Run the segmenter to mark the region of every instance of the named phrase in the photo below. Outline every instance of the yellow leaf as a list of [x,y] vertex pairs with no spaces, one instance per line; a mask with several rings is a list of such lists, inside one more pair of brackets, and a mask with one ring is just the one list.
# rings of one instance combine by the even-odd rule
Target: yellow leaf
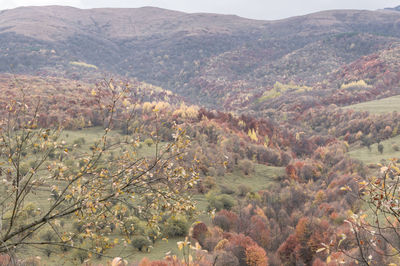
[[395,170],[396,170],[397,173],[400,173],[400,169],[398,167],[394,166],[391,167]]
[[368,184],[367,183],[366,181],[363,181],[358,183],[363,186]]
[[92,88],[91,94],[94,96],[97,94],[95,90],[93,89]]
[[177,243],[179,251],[180,250],[184,249],[183,248],[183,243],[184,242],[181,241],[177,242]]
[[196,250],[201,250],[201,247],[199,243],[197,241],[195,245]]
[[316,253],[319,253],[325,250],[326,250],[325,246],[324,248],[320,248],[316,250]]
[[331,261],[331,256],[328,256],[326,260],[327,263],[330,263]]
[[340,188],[340,190],[345,191],[352,191],[352,189],[347,185],[345,186]]
[[341,234],[341,238],[342,237],[339,241],[338,244],[338,248],[345,239],[346,241],[347,236],[345,234]]

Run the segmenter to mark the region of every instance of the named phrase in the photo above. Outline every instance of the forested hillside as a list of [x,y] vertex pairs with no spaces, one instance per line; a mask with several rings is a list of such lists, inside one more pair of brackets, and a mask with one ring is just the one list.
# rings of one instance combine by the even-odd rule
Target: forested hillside
[[[196,96],[198,103],[212,107],[220,107],[221,100],[226,109],[236,109],[237,105],[231,106],[233,97],[242,99],[272,88],[276,81],[311,86],[326,81],[328,74],[363,57],[390,48],[400,37],[399,12],[388,10],[374,11],[329,11],[277,21],[256,21],[238,17],[209,14],[190,14],[147,7],[138,9],[102,9],[82,10],[66,7],[51,6],[47,7],[28,7],[2,11],[0,18],[1,59],[3,63],[0,70],[4,72],[63,75],[75,78],[85,77],[81,70],[76,70],[71,62],[85,62],[100,70],[137,78],[187,96],[188,100]],[[236,99],[235,104],[247,104],[240,101]]]
[[400,116],[398,103],[400,92],[400,15],[396,8],[375,11],[333,10],[275,21],[251,20],[235,16],[199,13],[192,14],[149,7],[134,9],[81,9],[57,6],[23,7],[0,12],[0,172],[1,186],[0,264],[33,265],[81,264],[94,265],[109,263],[116,257],[113,265],[354,265],[398,265],[400,260],[398,183],[400,179],[398,164]]

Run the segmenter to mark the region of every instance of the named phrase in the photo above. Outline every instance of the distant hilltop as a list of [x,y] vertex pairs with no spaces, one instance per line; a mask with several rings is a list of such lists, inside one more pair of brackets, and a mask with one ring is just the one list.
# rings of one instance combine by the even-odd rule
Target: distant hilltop
[[384,9],[389,10],[400,11],[400,4],[399,6],[392,8],[386,8]]
[[[23,7],[0,11],[0,73],[61,75],[76,79],[95,76],[105,73],[130,77],[170,90],[181,96],[196,100],[196,104],[214,108],[246,108],[250,103],[264,108],[274,108],[276,97],[282,94],[281,88],[273,94],[263,94],[278,82],[285,84],[313,85],[333,82],[335,88],[354,80],[375,78],[385,67],[394,66],[385,79],[385,85],[398,83],[397,60],[400,56],[400,50],[387,50],[391,47],[400,47],[400,12],[389,10],[331,10],[274,21],[251,20],[230,15],[199,13],[188,13],[151,7],[119,9],[113,8],[83,9],[61,6],[46,6],[42,7]],[[339,76],[329,77],[336,71],[343,73]],[[291,85],[285,89],[290,94],[294,89]],[[381,54],[381,61],[375,60]],[[271,99],[271,105],[265,103]]]

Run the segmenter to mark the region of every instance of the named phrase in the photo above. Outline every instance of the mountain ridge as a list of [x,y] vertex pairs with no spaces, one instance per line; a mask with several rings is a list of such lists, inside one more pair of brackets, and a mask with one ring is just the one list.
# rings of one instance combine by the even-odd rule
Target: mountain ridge
[[93,74],[94,70],[85,68],[85,64],[71,65],[71,62],[83,62],[96,67],[99,71],[133,78],[165,88],[207,107],[230,109],[245,104],[253,97],[273,88],[275,82],[288,83],[293,82],[299,85],[313,86],[324,81],[326,75],[362,57],[387,49],[391,44],[400,42],[400,13],[389,10],[368,11],[364,10],[330,10],[274,21],[253,20],[231,15],[200,13],[193,14],[151,7],[127,9],[79,9],[70,7],[48,6],[44,7],[24,7],[0,12],[0,19],[0,71],[27,74],[59,75],[79,79]]
[[[251,20],[229,15],[217,15],[220,21],[216,21],[215,15],[203,13],[189,14],[182,12],[152,7],[132,8],[130,9],[116,8],[80,9],[78,8],[61,6],[47,6],[43,7],[24,7],[8,10],[0,14],[0,24],[3,27],[13,27],[1,32],[13,32],[38,39],[49,41],[66,40],[70,35],[87,33],[96,34],[101,34],[105,37],[111,38],[126,39],[156,34],[160,34],[166,31],[180,32],[179,31],[189,30],[185,25],[191,25],[194,31],[198,31],[205,27],[209,27],[213,26],[213,29],[221,31],[227,30],[240,29],[241,25],[239,25]],[[178,27],[172,28],[164,23],[166,19],[173,23],[178,25]],[[208,23],[206,19],[213,19],[213,23]],[[56,33],[60,36],[50,36]],[[54,32],[58,27],[59,32]],[[222,24],[229,26],[222,27]],[[233,21],[238,19],[238,23]],[[60,35],[61,31],[65,35]]]

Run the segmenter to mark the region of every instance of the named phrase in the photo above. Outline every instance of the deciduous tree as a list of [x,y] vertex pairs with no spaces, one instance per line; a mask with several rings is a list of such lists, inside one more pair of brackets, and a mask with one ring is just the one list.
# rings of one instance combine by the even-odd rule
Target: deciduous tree
[[[195,183],[197,176],[192,167],[182,160],[189,142],[182,128],[174,127],[173,141],[162,148],[157,142],[153,158],[139,157],[137,153],[139,139],[132,135],[127,135],[122,139],[112,138],[113,131],[121,120],[133,119],[134,99],[129,86],[123,85],[116,85],[112,82],[105,82],[92,93],[97,103],[98,113],[102,114],[104,129],[100,138],[95,140],[88,151],[75,149],[63,140],[62,125],[50,128],[40,128],[38,124],[44,111],[41,107],[39,99],[31,99],[21,90],[19,99],[10,99],[9,103],[0,115],[0,174],[2,181],[0,197],[1,215],[0,240],[0,253],[12,253],[26,245],[47,245],[73,248],[93,254],[100,254],[120,241],[111,236],[110,224],[122,228],[125,220],[133,216],[146,220],[156,229],[162,215],[193,211],[193,204],[189,197],[181,192],[189,190]],[[32,210],[28,203],[37,199],[39,194],[49,199],[47,204],[43,204]],[[74,220],[81,224],[80,233],[61,225],[66,221],[72,224]],[[44,239],[37,238],[41,232],[51,231],[53,237]],[[90,239],[91,245],[83,247],[79,244],[81,239]],[[130,237],[126,235],[125,242]]]

